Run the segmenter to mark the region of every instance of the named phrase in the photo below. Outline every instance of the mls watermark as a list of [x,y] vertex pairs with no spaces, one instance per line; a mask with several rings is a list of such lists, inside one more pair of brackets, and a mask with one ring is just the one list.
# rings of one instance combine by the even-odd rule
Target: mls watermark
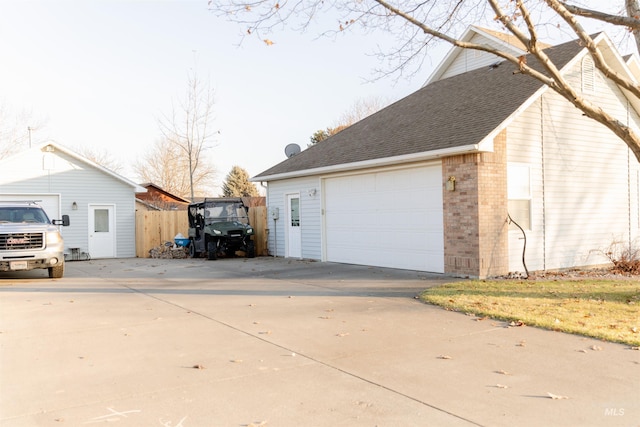
[[621,417],[625,415],[625,408],[617,407],[606,407],[608,408],[604,408],[604,416],[619,417]]

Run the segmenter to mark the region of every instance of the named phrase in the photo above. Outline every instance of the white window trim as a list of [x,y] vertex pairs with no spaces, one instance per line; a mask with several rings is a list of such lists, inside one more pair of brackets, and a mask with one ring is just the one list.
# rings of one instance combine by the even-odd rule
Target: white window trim
[[[507,176],[508,182],[508,192],[507,197],[508,201],[527,201],[529,204],[528,211],[528,226],[524,226],[520,224],[524,229],[528,231],[532,229],[532,193],[531,170],[531,165],[527,163],[508,162],[507,166],[508,170]],[[512,195],[509,186],[510,179],[515,172],[515,168],[522,170],[526,169],[528,184],[527,194],[520,194]],[[510,232],[520,232],[519,228],[514,225],[509,227]]]

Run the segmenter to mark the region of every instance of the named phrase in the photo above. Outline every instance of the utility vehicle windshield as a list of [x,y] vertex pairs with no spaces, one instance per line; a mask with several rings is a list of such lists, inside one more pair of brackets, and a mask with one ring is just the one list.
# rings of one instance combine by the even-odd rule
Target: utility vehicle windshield
[[248,225],[248,219],[246,211],[244,207],[241,203],[225,202],[207,202],[204,208],[205,223],[211,223],[225,221],[237,221]]

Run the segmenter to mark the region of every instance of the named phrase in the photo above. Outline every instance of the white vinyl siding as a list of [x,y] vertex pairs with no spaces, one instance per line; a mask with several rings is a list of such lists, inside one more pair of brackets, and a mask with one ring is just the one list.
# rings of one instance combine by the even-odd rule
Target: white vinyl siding
[[[322,195],[319,178],[311,177],[269,182],[267,189],[267,204],[269,212],[268,219],[269,237],[268,235],[269,254],[273,256],[285,256],[285,224],[287,216],[286,194],[300,194],[300,228],[302,244],[302,259],[322,259],[321,246],[321,201]],[[274,208],[279,208],[279,219],[274,221],[271,215]]]
[[[508,161],[531,164],[531,228],[527,233],[527,266],[529,270],[557,269],[575,266],[598,265],[609,261],[601,254],[615,239],[630,241],[638,237],[638,228],[634,222],[637,217],[638,197],[637,186],[629,177],[635,175],[639,165],[625,144],[605,127],[586,117],[577,109],[554,92],[549,90],[511,124],[508,130]],[[616,88],[609,84],[596,72],[593,97],[620,121],[627,122],[626,99]],[[522,271],[522,234],[518,231],[509,231],[510,271]],[[582,63],[578,63],[573,73],[569,73],[569,79],[580,88]],[[638,116],[633,112],[628,115],[636,123],[640,122]]]
[[[505,60],[490,53],[478,50],[468,49],[459,49],[458,53],[444,73],[440,76],[440,80],[483,67],[487,67]],[[503,44],[499,45],[493,41],[481,35],[476,34],[470,41],[472,43],[486,45],[497,48],[504,51],[505,47]],[[519,54],[517,50],[513,48],[512,54]]]

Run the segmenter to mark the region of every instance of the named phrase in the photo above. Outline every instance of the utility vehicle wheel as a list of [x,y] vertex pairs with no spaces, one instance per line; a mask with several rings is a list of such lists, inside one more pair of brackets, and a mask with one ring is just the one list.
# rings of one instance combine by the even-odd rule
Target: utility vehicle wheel
[[247,246],[246,257],[249,258],[254,258],[255,256],[255,244],[252,242],[250,242]]
[[208,260],[216,260],[217,258],[217,246],[215,241],[209,241],[207,244],[207,252]]
[[190,240],[189,247],[189,254],[190,258],[195,258],[199,257],[200,253],[196,250],[195,246],[195,242],[192,240]]
[[62,278],[64,274],[64,263],[54,267],[48,267],[48,274],[49,278]]

